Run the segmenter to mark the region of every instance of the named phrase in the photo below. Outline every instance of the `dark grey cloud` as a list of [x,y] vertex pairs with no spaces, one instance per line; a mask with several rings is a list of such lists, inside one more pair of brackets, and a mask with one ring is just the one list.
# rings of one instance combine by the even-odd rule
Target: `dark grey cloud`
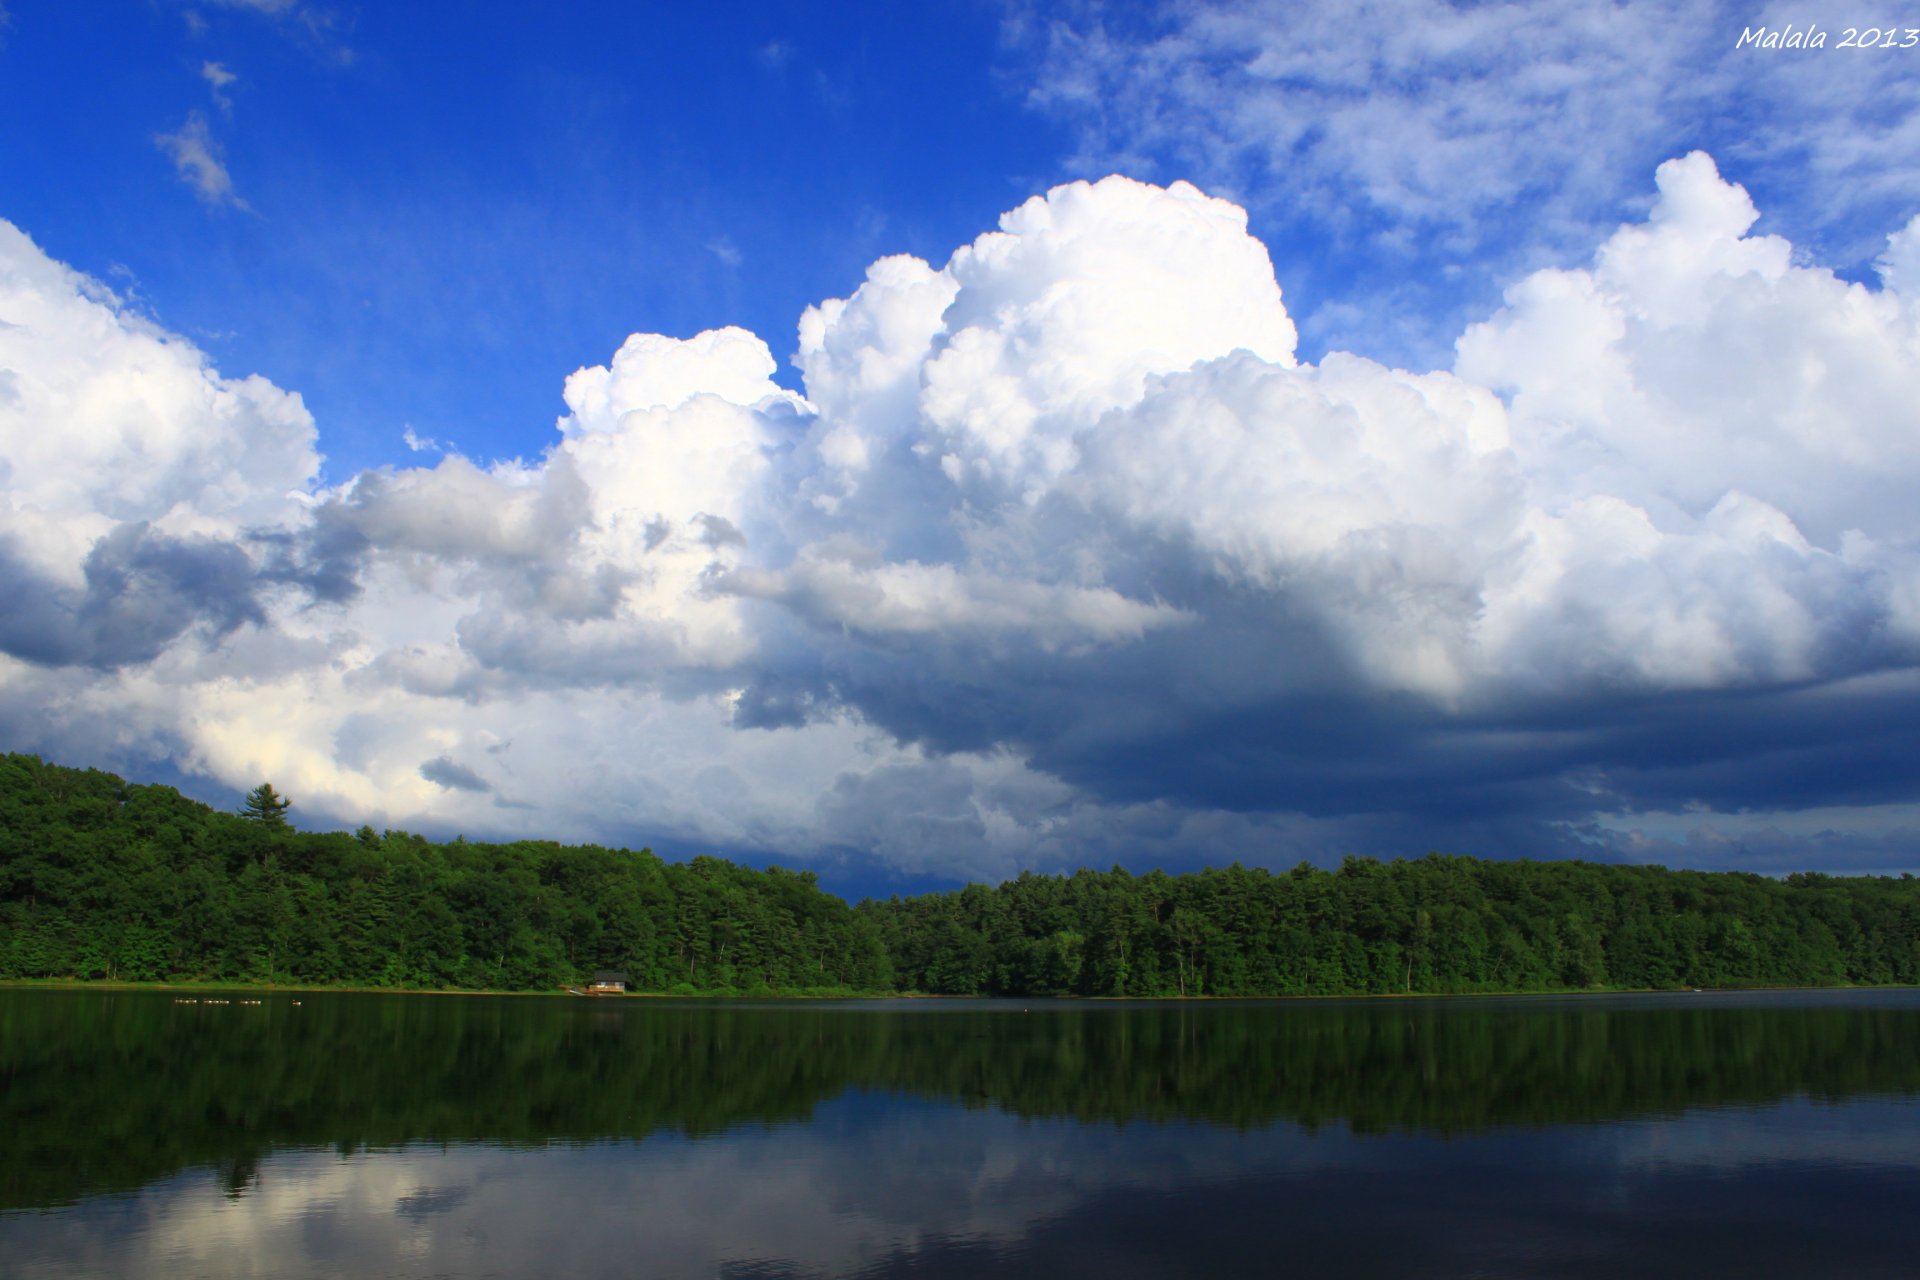
[[985,841],[985,826],[974,804],[974,782],[968,771],[943,760],[920,764],[887,766],[861,775],[844,774],[819,802],[820,825],[826,841],[851,848],[912,848],[920,858],[949,865],[963,865]]
[[693,522],[700,530],[698,540],[704,545],[715,550],[728,545],[743,546],[747,543],[744,535],[731,521],[719,516],[702,513],[695,516]]
[[419,768],[419,773],[422,778],[448,789],[476,793],[486,793],[492,790],[491,785],[469,768],[461,765],[445,756],[441,756],[423,763]]
[[9,539],[0,536],[0,574],[13,583],[12,599],[0,619],[0,649],[25,660],[49,666],[81,665],[109,669],[148,662],[192,627],[203,626],[210,637],[224,636],[245,623],[263,623],[253,563],[238,545],[209,539],[177,538],[154,531],[145,521],[120,524],[95,542],[83,565],[85,586],[76,590],[46,578]]
[[315,601],[339,605],[350,602],[361,592],[360,576],[371,548],[370,540],[352,524],[339,518],[338,508],[330,504],[319,509],[311,526],[300,530],[262,530],[251,533],[249,540],[262,560],[261,578],[297,587]]
[[797,728],[841,705],[830,687],[816,685],[786,673],[756,673],[749,684],[744,686],[734,706],[732,723],[736,728],[749,729]]
[[[767,647],[770,669],[756,672],[735,706],[736,725],[772,728],[818,720],[839,706],[932,753],[1010,751],[1101,804],[1312,818],[1318,859],[1342,849],[1392,856],[1436,849],[1532,856],[1627,857],[1632,847],[1604,832],[1578,833],[1595,812],[1622,815],[1696,808],[1726,814],[1826,806],[1879,806],[1920,801],[1920,683],[1867,625],[1856,651],[1831,655],[1832,679],[1694,692],[1576,689],[1460,709],[1371,687],[1353,654],[1283,596],[1226,589],[1169,562],[1135,570],[1147,593],[1207,618],[1204,631],[1170,629],[1104,652],[1052,653],[915,637],[908,644],[788,621],[806,633]],[[1196,857],[1240,856],[1272,866],[1297,859],[1304,849],[1289,839],[1246,845],[1248,827],[1230,827],[1217,843],[1189,831]],[[1098,837],[1120,861],[1168,857],[1170,844],[1132,818]],[[843,783],[831,809],[842,826],[864,792]],[[1871,866],[1920,861],[1897,844],[1873,849]],[[1727,849],[1706,843],[1673,854],[1691,864]],[[937,811],[905,805],[896,811],[930,821]]]
[[[1174,670],[1158,685],[1131,672],[1078,671],[1070,684],[1058,669],[1036,669],[997,683],[948,681],[939,672],[884,656],[850,667],[818,695],[846,697],[866,717],[906,739],[949,751],[1011,746],[1041,769],[1104,801],[1122,804],[1164,800],[1189,808],[1347,818],[1369,814],[1407,814],[1445,829],[1477,821],[1523,817],[1542,822],[1570,822],[1596,810],[1627,813],[1697,807],[1721,812],[1897,804],[1920,800],[1920,690],[1912,681],[1720,692],[1665,698],[1628,697],[1498,714],[1448,714],[1426,701],[1344,688],[1257,697],[1209,709],[1182,698]],[[788,688],[781,705],[801,705],[801,695]]]

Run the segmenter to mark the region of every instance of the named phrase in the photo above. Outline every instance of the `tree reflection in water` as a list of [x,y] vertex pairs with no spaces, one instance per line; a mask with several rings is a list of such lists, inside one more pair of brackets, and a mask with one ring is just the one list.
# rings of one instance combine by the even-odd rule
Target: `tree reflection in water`
[[[1302,1273],[1680,1274],[1743,1257],[1765,1275],[1845,1260],[1856,1275],[1906,1251],[1895,1237],[1920,1161],[1920,998],[1916,992],[1149,1006],[894,1002],[853,1006],[757,1006],[414,996],[269,996],[261,1006],[185,1006],[155,992],[0,992],[0,1065],[8,1157],[0,1166],[0,1260],[35,1258],[35,1274],[141,1274],[140,1256],[221,1275],[273,1256],[289,1274],[347,1274],[415,1258],[422,1274],[565,1268],[581,1274],[973,1274],[992,1269],[1075,1274],[1268,1274],[1278,1235]],[[109,1211],[137,1221],[124,1238],[99,1229]]]

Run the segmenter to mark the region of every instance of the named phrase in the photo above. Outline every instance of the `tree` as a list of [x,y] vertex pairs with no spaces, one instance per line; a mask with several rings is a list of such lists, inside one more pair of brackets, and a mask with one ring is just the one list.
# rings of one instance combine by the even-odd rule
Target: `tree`
[[287,826],[286,812],[291,806],[290,799],[277,794],[270,783],[263,783],[248,794],[241,811],[243,816],[268,828],[281,829]]

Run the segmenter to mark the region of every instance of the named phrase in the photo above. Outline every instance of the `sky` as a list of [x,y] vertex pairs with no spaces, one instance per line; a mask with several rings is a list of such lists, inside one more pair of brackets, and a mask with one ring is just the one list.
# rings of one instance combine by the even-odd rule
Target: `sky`
[[1920,871],[1920,30],[1862,29],[1832,4],[1026,3],[375,6],[286,0],[6,0],[0,44],[0,745],[180,787],[223,807],[269,779],[305,824],[598,842],[809,868],[852,897],[1086,866],[1332,865],[1346,854],[1574,857],[1768,873]]

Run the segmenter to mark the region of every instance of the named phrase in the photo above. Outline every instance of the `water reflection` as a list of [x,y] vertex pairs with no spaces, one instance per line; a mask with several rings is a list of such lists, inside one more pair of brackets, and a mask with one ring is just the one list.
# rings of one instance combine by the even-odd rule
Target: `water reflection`
[[1920,1164],[1920,999],[1909,993],[1826,998],[1118,1009],[803,1009],[328,997],[243,1020],[136,997],[0,995],[0,1066],[8,1128],[0,1275],[752,1275],[1201,1274],[1451,1275],[1908,1274],[1907,1240]]
[[[1831,1145],[1828,1124],[1882,1132],[1893,1116],[1872,1104],[1834,1108],[1792,1103],[1755,1128],[1753,1115],[1694,1115],[1614,1136],[1604,1128],[1513,1132],[1452,1141],[1279,1130],[1250,1136],[1204,1126],[1097,1127],[932,1106],[875,1109],[872,1099],[853,1097],[822,1105],[815,1126],[751,1129],[706,1141],[680,1137],[524,1151],[474,1145],[361,1153],[285,1152],[267,1159],[241,1195],[218,1194],[207,1175],[179,1175],[125,1198],[62,1214],[18,1215],[7,1222],[8,1255],[23,1275],[976,1275],[986,1273],[1125,1276],[1273,1274],[1334,1275],[1899,1275],[1907,1272],[1915,1152],[1878,1167],[1769,1149],[1781,1133]],[[1716,1152],[1713,1177],[1649,1149],[1668,1144]]]

